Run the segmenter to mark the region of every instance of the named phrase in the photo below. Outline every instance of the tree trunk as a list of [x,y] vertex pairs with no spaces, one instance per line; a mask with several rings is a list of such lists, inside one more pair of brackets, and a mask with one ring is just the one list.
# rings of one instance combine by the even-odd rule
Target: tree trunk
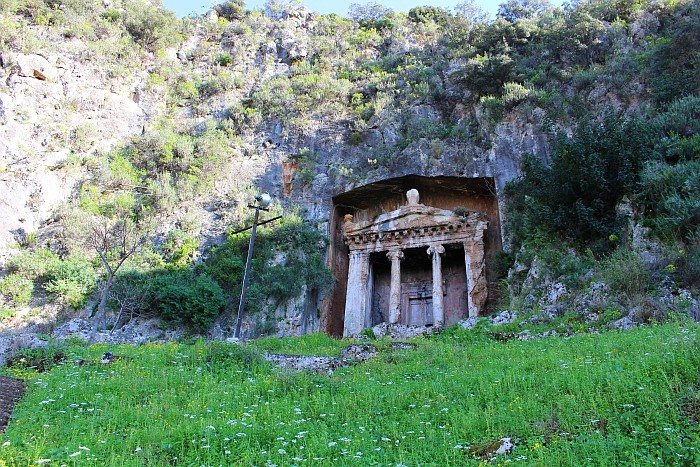
[[111,272],[101,292],[100,300],[97,311],[93,319],[90,336],[89,344],[94,344],[95,339],[98,328],[105,328],[106,324],[106,306],[109,292],[114,280],[115,274]]

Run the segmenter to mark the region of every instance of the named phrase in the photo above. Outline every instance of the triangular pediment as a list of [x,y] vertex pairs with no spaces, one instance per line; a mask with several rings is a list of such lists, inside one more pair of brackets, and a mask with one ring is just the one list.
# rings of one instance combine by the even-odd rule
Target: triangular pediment
[[425,227],[442,226],[458,222],[460,219],[453,211],[422,205],[409,205],[390,212],[379,215],[369,222],[360,222],[356,223],[348,222],[345,225],[345,234],[360,234],[378,232],[385,232]]

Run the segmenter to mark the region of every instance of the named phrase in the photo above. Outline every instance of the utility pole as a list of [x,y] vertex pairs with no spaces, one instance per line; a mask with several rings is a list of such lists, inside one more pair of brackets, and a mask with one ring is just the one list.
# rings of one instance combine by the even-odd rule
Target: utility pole
[[251,235],[244,274],[242,287],[238,310],[235,332],[235,338],[239,339],[245,302],[245,296],[250,274],[251,262],[256,235],[256,229],[258,224],[259,214],[260,210],[268,211],[267,207],[271,201],[271,196],[267,193],[263,193],[255,195],[255,204],[247,206],[255,209],[254,219],[252,227]]

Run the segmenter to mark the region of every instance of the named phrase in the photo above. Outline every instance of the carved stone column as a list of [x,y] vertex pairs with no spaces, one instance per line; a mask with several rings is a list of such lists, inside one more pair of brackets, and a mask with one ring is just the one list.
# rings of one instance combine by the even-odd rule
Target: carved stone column
[[464,244],[465,261],[466,275],[467,295],[468,317],[478,317],[478,309],[474,306],[472,293],[473,287],[473,281],[471,267],[471,260],[470,253],[472,241],[465,241]]
[[488,294],[488,286],[485,273],[485,250],[483,238],[486,227],[486,222],[480,222],[475,225],[473,237],[464,241],[466,273],[467,279],[467,286],[469,317],[477,317],[483,312]]
[[433,326],[440,327],[444,324],[443,285],[441,259],[441,255],[445,253],[445,247],[439,244],[428,246],[427,253],[432,256],[432,294],[433,316]]
[[359,334],[365,326],[365,323],[368,310],[367,301],[369,273],[369,254],[363,251],[355,250],[350,252],[348,277],[345,309],[344,332],[344,337],[350,337]]
[[401,293],[401,262],[404,258],[404,254],[402,250],[392,250],[387,252],[387,256],[391,261],[390,298],[389,296],[389,324],[394,324],[398,323],[400,319]]

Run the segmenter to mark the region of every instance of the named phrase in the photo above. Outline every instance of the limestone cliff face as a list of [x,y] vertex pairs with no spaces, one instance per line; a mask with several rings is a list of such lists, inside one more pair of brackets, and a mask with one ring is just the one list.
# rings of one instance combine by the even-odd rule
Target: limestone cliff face
[[51,219],[53,212],[71,197],[78,183],[85,178],[88,168],[83,165],[86,155],[107,151],[142,133],[149,122],[164,111],[163,90],[148,89],[145,69],[132,70],[122,76],[111,77],[100,61],[87,59],[88,45],[78,40],[70,40],[42,31],[53,46],[30,53],[4,49],[0,56],[0,206],[0,254],[25,234],[35,232]]
[[[87,44],[76,38],[69,39],[40,26],[31,27],[51,45],[32,52],[5,47],[1,54],[0,123],[0,253],[27,233],[35,232],[51,218],[54,211],[72,196],[80,181],[86,178],[90,169],[85,156],[104,153],[150,131],[157,118],[165,114],[177,120],[181,129],[203,128],[207,120],[223,121],[232,107],[250,108],[250,101],[260,101],[259,122],[239,130],[228,168],[218,176],[210,198],[186,207],[190,214],[203,220],[201,235],[217,237],[231,219],[230,208],[246,203],[240,189],[254,184],[286,203],[297,203],[307,208],[308,217],[321,221],[329,218],[331,196],[374,181],[411,174],[434,176],[494,177],[499,190],[518,174],[519,160],[525,152],[546,156],[548,146],[540,128],[541,113],[537,109],[527,114],[512,114],[496,125],[481,144],[457,139],[418,138],[400,148],[397,110],[429,125],[445,120],[436,105],[418,100],[396,107],[394,103],[370,118],[351,145],[347,136],[355,118],[344,106],[349,95],[336,95],[340,102],[318,102],[295,116],[268,114],[267,101],[259,97],[264,91],[279,92],[266,83],[289,80],[299,75],[298,64],[312,56],[338,62],[352,47],[341,42],[352,30],[338,32],[334,39],[339,45],[331,51],[317,40],[323,18],[303,8],[288,10],[275,18],[257,14],[224,26],[213,11],[190,25],[179,47],[158,58],[142,53],[139,65],[114,73],[91,53]],[[180,101],[166,108],[166,88],[185,76],[202,82],[225,73],[236,78],[237,84],[220,92]],[[483,109],[457,106],[451,119],[459,123],[463,114],[477,122],[485,119]],[[426,46],[415,38],[396,38],[390,46],[405,53]],[[444,72],[441,77],[449,94],[463,93]],[[154,69],[167,76],[165,85],[154,84],[149,78]],[[314,153],[313,164],[298,160],[298,155],[307,147]],[[232,63],[224,68],[214,63],[221,54],[232,56]],[[376,48],[366,47],[356,54],[376,55]],[[307,180],[298,176],[301,168],[313,174]],[[377,161],[377,151],[385,153],[384,160]],[[162,72],[164,61],[170,73]]]
[[[446,113],[444,102],[429,99],[392,97],[402,93],[400,82],[378,95],[374,114],[357,119],[360,105],[369,105],[371,82],[347,80],[338,70],[381,57],[382,52],[408,56],[430,46],[431,39],[408,35],[384,38],[387,47],[374,37],[359,46],[351,42],[365,34],[349,21],[319,16],[303,8],[291,8],[274,16],[257,12],[227,23],[213,12],[183,24],[184,35],[177,46],[157,54],[134,50],[122,62],[111,57],[108,63],[84,41],[45,26],[28,26],[39,40],[30,48],[4,44],[0,51],[0,266],[14,251],[13,246],[37,234],[42,245],[51,244],[52,226],[62,205],[75,201],[85,181],[94,180],[113,150],[158,132],[159,118],[169,118],[176,130],[198,138],[212,128],[228,129],[225,168],[216,174],[208,191],[182,202],[161,217],[160,235],[186,223],[193,225],[204,249],[221,242],[226,228],[246,215],[251,190],[267,190],[284,206],[301,205],[307,218],[329,232],[333,196],[379,181],[410,175],[476,178],[493,177],[499,197],[506,183],[518,175],[519,161],[526,152],[547,157],[547,141],[541,129],[543,111],[537,110],[508,114],[496,124],[482,105],[456,104],[466,92],[451,79],[450,69],[460,66],[455,58],[430,86],[442,87],[453,109]],[[279,307],[276,317],[286,335],[319,330],[319,296],[301,290],[298,298]],[[477,125],[479,138],[426,135],[412,138],[406,145],[405,120],[414,121],[419,134],[422,126]]]

